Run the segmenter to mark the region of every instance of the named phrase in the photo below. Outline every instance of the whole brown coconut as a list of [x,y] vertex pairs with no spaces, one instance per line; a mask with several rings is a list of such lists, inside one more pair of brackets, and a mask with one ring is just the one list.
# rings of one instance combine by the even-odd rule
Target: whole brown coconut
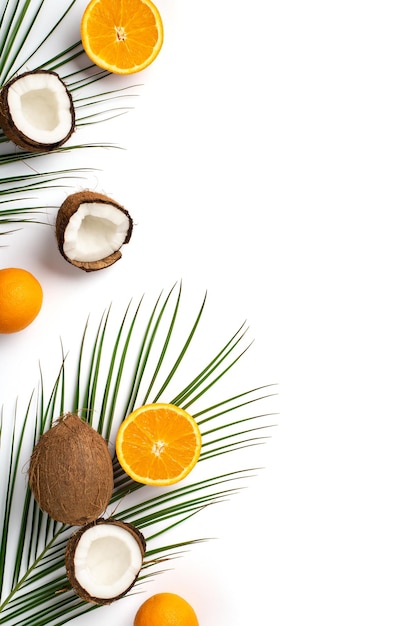
[[55,520],[70,525],[82,525],[99,518],[109,503],[113,489],[113,472],[111,456],[106,442],[100,434],[76,415],[68,412],[55,425],[43,434],[35,447],[31,456],[29,470],[29,484],[35,499],[42,510]]
[[45,70],[34,70],[25,72],[16,76],[5,84],[0,91],[0,125],[6,137],[25,150],[32,152],[50,152],[65,144],[75,130],[75,111],[72,97],[65,84],[56,72]]
[[109,604],[123,597],[134,585],[141,569],[146,548],[145,538],[139,530],[132,524],[111,518],[105,519],[101,518],[83,526],[74,533],[67,542],[65,557],[66,572],[71,585],[79,597],[90,603],[104,605]]
[[133,222],[127,210],[115,200],[101,193],[85,190],[68,195],[57,212],[55,229],[59,252],[67,262],[87,272],[96,271],[111,266],[122,257],[120,247],[130,241],[133,228]]

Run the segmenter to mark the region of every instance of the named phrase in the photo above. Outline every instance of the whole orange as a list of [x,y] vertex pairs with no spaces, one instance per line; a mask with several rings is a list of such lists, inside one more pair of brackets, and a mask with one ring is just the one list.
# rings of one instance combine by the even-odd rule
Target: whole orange
[[197,617],[195,611],[187,601],[177,594],[165,592],[156,594],[147,599],[140,607],[135,617],[134,626],[199,626]]
[[19,268],[6,268],[0,270],[0,333],[12,333],[20,331],[27,327],[36,317],[41,309],[43,298],[43,291],[39,282],[29,271]]

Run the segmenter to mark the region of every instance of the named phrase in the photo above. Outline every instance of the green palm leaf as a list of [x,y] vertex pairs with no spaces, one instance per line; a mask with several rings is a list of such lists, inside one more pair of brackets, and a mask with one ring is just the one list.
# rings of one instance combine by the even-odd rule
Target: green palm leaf
[[[9,234],[14,224],[20,224],[24,221],[43,224],[48,224],[47,220],[40,217],[47,212],[48,206],[38,204],[39,200],[38,193],[43,190],[57,188],[61,189],[71,186],[71,181],[75,179],[80,181],[83,170],[79,169],[56,170],[48,173],[35,173],[8,176],[0,179],[0,227],[4,225],[4,229],[0,234]],[[84,170],[86,172],[91,170]]]
[[[134,97],[131,86],[122,85],[120,89],[102,89],[98,92],[96,83],[109,76],[108,72],[99,70],[93,65],[85,54],[79,39],[79,29],[75,30],[73,40],[51,55],[51,53],[62,40],[67,41],[68,24],[76,4],[76,0],[69,1],[66,5],[45,0],[6,0],[0,14],[0,86],[4,84],[13,76],[26,69],[46,69],[57,72],[65,83],[73,98],[76,115],[76,125],[78,129],[109,120],[125,113],[129,110],[125,99]],[[8,234],[16,230],[16,225],[23,224],[28,221],[43,223],[39,216],[43,210],[39,197],[36,202],[28,203],[27,190],[23,182],[27,169],[24,169],[21,179],[15,178],[14,183],[23,183],[15,189],[16,195],[7,202],[7,209],[0,205],[0,234]],[[45,155],[16,150],[0,130],[0,146],[4,147],[0,155],[0,168],[36,160]],[[41,173],[32,178],[32,189],[40,192],[57,182],[57,178],[50,179],[50,173]],[[66,146],[56,149],[54,154],[89,148],[115,147],[110,144],[101,142],[96,143],[76,144],[70,141]],[[9,186],[14,177],[6,171],[0,179],[0,196],[10,196]],[[69,170],[63,169],[61,175],[68,179]],[[46,33],[39,41],[39,33]],[[80,168],[80,175],[86,168]],[[120,106],[115,106],[120,99]]]
[[[163,571],[169,561],[181,555],[183,550],[204,538],[195,538],[167,544],[162,539],[168,531],[182,524],[208,506],[223,502],[238,492],[256,470],[249,468],[232,470],[220,475],[210,476],[210,459],[265,442],[270,426],[271,414],[258,410],[274,395],[270,385],[220,396],[216,386],[244,356],[250,345],[246,338],[246,329],[242,326],[208,358],[192,377],[187,374],[196,358],[196,345],[206,303],[206,297],[191,320],[184,326],[183,295],[181,285],[159,296],[150,308],[144,297],[135,308],[130,302],[115,329],[111,306],[105,312],[94,330],[86,323],[75,360],[71,367],[71,354],[62,353],[62,362],[51,392],[46,394],[42,371],[38,391],[31,397],[22,417],[16,406],[13,427],[6,432],[0,431],[0,466],[7,475],[7,487],[1,497],[0,573],[1,585],[0,623],[9,626],[34,626],[67,624],[73,618],[96,607],[81,601],[69,587],[64,568],[64,551],[71,528],[53,521],[39,509],[25,481],[24,469],[34,444],[60,414],[66,411],[76,411],[112,443],[121,422],[133,407],[158,400],[176,403],[193,414],[202,432],[203,448],[193,482],[185,481],[179,486],[156,490],[133,482],[122,470],[114,456],[114,492],[108,512],[119,519],[131,522],[143,532],[147,541],[146,559],[137,584],[142,584]],[[15,526],[17,519],[21,521],[17,534]]]
[[[49,59],[43,59],[42,65],[36,59],[36,55],[43,52],[45,46],[60,34],[59,29],[64,26],[65,19],[76,5],[76,0],[69,1],[66,6],[53,5],[45,0],[6,0],[0,19],[0,41],[2,45],[2,51],[0,61],[0,84],[4,84],[12,76],[28,66],[46,68],[59,60],[63,63],[67,63],[81,55],[83,51],[78,37],[65,48]],[[33,38],[40,33],[46,33],[41,40]],[[85,65],[92,65],[86,60]]]

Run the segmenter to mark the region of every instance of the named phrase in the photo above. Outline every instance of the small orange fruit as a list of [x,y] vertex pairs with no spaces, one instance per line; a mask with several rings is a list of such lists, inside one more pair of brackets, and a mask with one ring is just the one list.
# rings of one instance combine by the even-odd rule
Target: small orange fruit
[[145,484],[158,486],[171,485],[181,480],[193,469],[199,458],[202,444],[200,431],[195,419],[184,410],[172,404],[155,403],[142,406],[134,411],[124,420],[119,428],[116,439],[116,452],[120,465],[133,480]]
[[187,601],[177,594],[167,593],[157,593],[146,600],[140,607],[134,619],[134,626],[199,626],[198,620],[195,611]]
[[29,271],[18,268],[6,268],[0,270],[0,333],[12,333],[20,331],[27,327],[36,317],[41,309],[43,298],[43,293],[41,285],[38,281]]
[[160,13],[151,0],[90,0],[83,14],[81,22],[81,38],[84,50],[93,63],[99,67],[113,73],[120,74],[131,74],[141,71],[153,62],[160,51],[163,41],[163,27]]

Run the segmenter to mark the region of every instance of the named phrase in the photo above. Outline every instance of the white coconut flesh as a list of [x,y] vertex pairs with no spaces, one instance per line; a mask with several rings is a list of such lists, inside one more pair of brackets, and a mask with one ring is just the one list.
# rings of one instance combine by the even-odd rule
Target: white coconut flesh
[[100,202],[87,202],[80,204],[76,212],[71,216],[65,230],[63,249],[65,255],[71,260],[83,262],[90,262],[103,259],[120,248],[125,241],[130,225],[129,217],[122,211],[113,205]]
[[71,101],[65,86],[56,75],[48,73],[30,73],[13,82],[8,89],[7,100],[9,109],[13,122],[20,132],[35,142],[42,144],[51,144],[58,143],[71,132],[73,122]]
[[91,597],[105,599],[116,598],[125,592],[135,580],[141,568],[143,559],[140,547],[130,532],[117,525],[107,524],[102,524],[93,526],[85,531],[78,542],[73,558],[74,568],[74,575],[79,584]]

